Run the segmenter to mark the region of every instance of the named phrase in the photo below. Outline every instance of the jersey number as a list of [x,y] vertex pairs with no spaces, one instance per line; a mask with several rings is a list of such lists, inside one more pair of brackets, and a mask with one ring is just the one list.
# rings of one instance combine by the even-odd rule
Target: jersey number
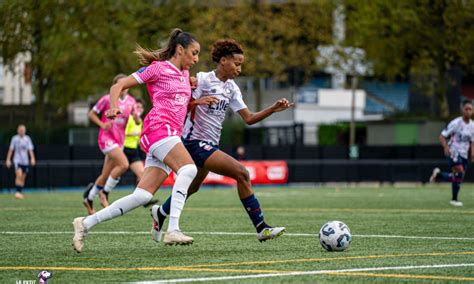
[[178,133],[177,132],[175,129],[172,133],[172,130],[169,124],[165,124],[166,127],[168,131],[168,136],[174,136]]

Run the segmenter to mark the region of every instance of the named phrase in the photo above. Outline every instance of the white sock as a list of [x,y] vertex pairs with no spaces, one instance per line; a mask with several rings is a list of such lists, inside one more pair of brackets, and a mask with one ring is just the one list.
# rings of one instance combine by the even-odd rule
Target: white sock
[[103,222],[125,214],[130,211],[147,203],[152,199],[153,195],[149,192],[143,189],[137,187],[133,193],[113,202],[110,206],[103,209],[99,211],[94,214],[87,217],[82,221],[87,230],[90,230],[94,226],[98,224]]
[[162,215],[164,216],[168,216],[168,215],[164,210],[162,206],[160,206],[159,210]]
[[116,186],[119,183],[120,179],[120,178],[115,179],[110,176],[107,179],[106,183],[104,187],[104,191],[109,192],[111,192]]
[[100,189],[98,188],[96,184],[94,184],[94,185],[90,191],[87,198],[88,200],[93,201],[98,194]]
[[180,230],[179,225],[179,219],[185,203],[188,189],[190,185],[197,173],[197,167],[193,164],[187,164],[179,169],[176,176],[176,180],[173,187],[172,192],[170,211],[169,217],[170,216],[168,228],[167,233],[175,230]]

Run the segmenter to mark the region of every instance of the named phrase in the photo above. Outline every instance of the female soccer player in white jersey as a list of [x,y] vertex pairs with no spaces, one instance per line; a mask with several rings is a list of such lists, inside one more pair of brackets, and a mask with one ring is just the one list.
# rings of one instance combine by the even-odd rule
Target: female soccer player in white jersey
[[[104,153],[105,157],[102,172],[96,180],[93,186],[88,188],[84,193],[83,203],[89,214],[94,214],[93,202],[94,198],[99,194],[101,203],[103,207],[109,206],[108,195],[118,183],[122,174],[129,168],[129,163],[126,156],[123,151],[126,125],[129,117],[133,111],[136,101],[132,96],[128,95],[127,89],[123,89],[119,94],[118,105],[121,111],[121,115],[114,120],[108,119],[105,114],[110,108],[111,96],[108,94],[100,98],[88,115],[92,122],[100,127],[98,138],[98,143],[100,150]],[[118,74],[113,80],[113,84],[125,79],[127,76],[123,74]],[[142,122],[138,116],[137,123]]]
[[[225,40],[219,40],[214,43],[212,51],[212,60],[217,63],[216,70],[209,72],[201,72],[197,74],[197,88],[193,93],[193,98],[198,99],[206,97],[212,97],[218,100],[215,104],[193,106],[193,102],[191,102],[192,109],[187,118],[182,138],[187,149],[198,167],[198,172],[188,191],[188,197],[199,190],[201,184],[210,171],[236,179],[239,197],[257,232],[257,238],[261,241],[277,237],[285,231],[285,227],[272,227],[265,223],[262,210],[251,186],[249,174],[245,167],[232,157],[218,149],[221,132],[226,112],[229,108],[238,113],[247,124],[253,124],[262,120],[274,113],[282,111],[292,106],[286,99],[280,99],[271,106],[259,112],[253,113],[249,111],[242,98],[241,91],[233,79],[238,76],[241,72],[244,61],[244,53],[242,47],[234,40],[229,39]],[[174,194],[161,206],[154,205],[151,210],[153,219],[152,236],[155,241],[161,241],[161,228],[164,220],[170,211],[170,205],[173,200]]]
[[433,169],[433,172],[430,178],[430,182],[434,182],[438,180],[452,182],[452,198],[450,202],[451,205],[459,207],[463,205],[461,201],[458,200],[458,195],[468,163],[468,159],[469,147],[471,154],[471,161],[474,161],[474,123],[471,119],[473,112],[473,104],[469,99],[462,102],[462,116],[451,121],[448,125],[441,133],[439,139],[443,147],[444,153],[448,160],[448,164],[451,169],[451,172],[443,172],[438,168]]
[[[8,170],[11,167],[12,163],[11,159],[13,154],[13,163],[15,171],[15,185],[16,189],[15,198],[19,199],[23,199],[24,197],[22,190],[24,186],[27,174],[29,170],[29,165],[35,166],[36,162],[35,156],[33,151],[34,147],[32,143],[31,139],[26,133],[26,127],[21,124],[17,128],[17,135],[12,137],[9,149],[7,153],[6,162],[6,166]],[[29,160],[28,155],[30,158]]]
[[[141,147],[147,154],[144,174],[133,193],[116,201],[109,206],[88,217],[81,217],[74,219],[73,224],[75,231],[73,242],[74,249],[80,253],[83,249],[85,236],[92,227],[100,223],[122,215],[138,207],[148,203],[171,171],[176,172],[176,180],[172,190],[173,201],[170,206],[170,222],[164,240],[165,244],[189,244],[193,242],[193,238],[185,235],[179,229],[179,218],[183,209],[189,186],[197,173],[197,169],[192,159],[180,139],[191,93],[191,88],[188,70],[197,63],[200,46],[195,37],[189,33],[176,29],[171,34],[166,47],[152,52],[139,47],[136,52],[140,56],[140,64],[147,65],[118,83],[111,87],[111,107],[107,114],[111,118],[116,118],[121,112],[117,105],[119,94],[124,90],[145,83],[153,103],[153,107],[145,119],[140,141]],[[202,99],[202,103],[209,103],[213,99]]]

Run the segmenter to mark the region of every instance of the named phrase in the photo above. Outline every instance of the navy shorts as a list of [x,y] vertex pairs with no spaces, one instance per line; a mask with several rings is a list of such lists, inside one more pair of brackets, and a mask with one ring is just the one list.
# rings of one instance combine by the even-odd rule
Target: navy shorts
[[29,172],[29,165],[17,164],[15,164],[15,170],[21,169],[24,174],[25,172],[25,174]]
[[187,150],[190,154],[192,158],[196,165],[197,166],[203,168],[205,162],[213,153],[219,149],[218,146],[213,144],[209,142],[198,140],[187,140],[183,139],[183,143]]
[[468,163],[468,159],[462,158],[459,154],[455,156],[449,156],[448,159],[448,166],[451,167],[461,165],[463,166],[464,172],[466,171]]
[[125,146],[124,151],[124,153],[126,156],[128,160],[129,164],[131,164],[135,162],[140,161],[142,160],[140,155],[140,151],[139,148],[126,148]]

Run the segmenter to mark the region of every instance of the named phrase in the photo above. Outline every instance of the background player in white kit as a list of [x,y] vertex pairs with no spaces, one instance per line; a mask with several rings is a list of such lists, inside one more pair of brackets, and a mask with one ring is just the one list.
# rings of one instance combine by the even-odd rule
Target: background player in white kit
[[448,160],[448,164],[451,169],[451,172],[441,172],[440,168],[435,168],[430,178],[430,183],[438,180],[447,181],[452,183],[452,199],[449,203],[455,206],[463,206],[462,202],[458,200],[458,194],[467,168],[469,148],[471,153],[471,161],[474,161],[474,123],[471,119],[473,112],[473,104],[469,99],[462,102],[462,116],[452,120],[442,132],[439,138],[444,151],[444,153]]
[[[226,112],[230,108],[233,112],[238,112],[247,125],[254,124],[264,119],[274,113],[282,111],[292,106],[286,99],[280,99],[271,106],[261,111],[254,113],[250,112],[244,102],[239,88],[233,79],[241,73],[244,56],[242,47],[234,39],[217,40],[212,47],[212,60],[218,64],[216,70],[209,72],[201,72],[197,74],[197,87],[193,93],[193,99],[212,98],[216,99],[208,105],[194,105],[193,101],[190,104],[191,110],[187,117],[184,131],[182,135],[183,142],[198,167],[198,172],[188,191],[188,197],[199,190],[200,186],[210,171],[236,179],[239,197],[257,232],[257,238],[261,241],[278,237],[285,232],[285,227],[272,227],[265,223],[262,210],[251,186],[249,174],[245,167],[235,159],[218,149],[221,132]],[[151,210],[153,219],[152,236],[155,241],[161,241],[161,230],[164,220],[170,211],[171,195],[162,206],[154,205]]]
[[23,199],[24,197],[22,190],[24,186],[27,174],[29,170],[29,166],[35,166],[36,162],[35,156],[33,151],[34,147],[30,137],[26,133],[26,129],[25,125],[20,124],[17,128],[17,135],[13,136],[11,140],[10,146],[7,154],[6,161],[6,166],[9,170],[12,164],[12,160],[11,159],[13,154],[13,163],[15,171],[15,184],[16,190],[15,197],[18,199]]

